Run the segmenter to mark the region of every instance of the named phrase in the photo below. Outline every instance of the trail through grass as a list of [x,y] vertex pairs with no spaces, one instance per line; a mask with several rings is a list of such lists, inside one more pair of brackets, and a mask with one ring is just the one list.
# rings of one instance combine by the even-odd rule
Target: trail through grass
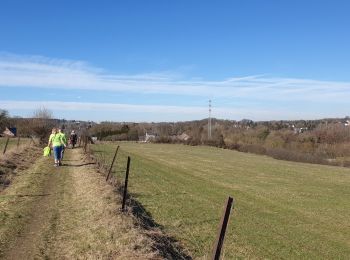
[[157,259],[157,254],[152,248],[152,242],[135,227],[132,219],[123,215],[117,210],[120,206],[112,187],[105,182],[104,177],[96,172],[93,164],[85,162],[78,149],[66,150],[64,165],[58,168],[54,168],[52,158],[41,158],[29,169],[20,173],[9,187],[0,193],[0,258],[9,259]]
[[[350,254],[350,169],[346,168],[280,161],[266,157],[209,147],[195,147],[180,145],[154,144],[120,143],[121,147],[114,173],[120,181],[123,177],[126,165],[126,158],[129,154],[132,158],[129,185],[129,190],[136,199],[140,201],[156,222],[164,227],[165,231],[179,239],[192,253],[195,258],[209,256],[227,195],[235,196],[235,208],[229,224],[224,251],[225,260],[237,257],[252,258],[347,259]],[[117,144],[102,144],[91,146],[96,155],[110,163]]]

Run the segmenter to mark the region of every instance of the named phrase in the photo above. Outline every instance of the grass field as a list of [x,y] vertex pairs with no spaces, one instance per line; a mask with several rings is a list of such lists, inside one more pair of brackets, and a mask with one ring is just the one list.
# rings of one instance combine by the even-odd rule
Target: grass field
[[[210,255],[225,201],[228,195],[235,197],[235,208],[230,220],[223,253],[225,259],[239,258],[322,259],[348,259],[350,251],[350,169],[345,168],[280,161],[266,157],[210,147],[158,144],[118,143],[121,147],[115,171],[119,178],[125,175],[121,172],[125,169],[127,154],[132,157],[129,184],[131,194],[147,209],[156,222],[164,227],[165,231],[179,240],[191,253],[194,258],[206,257]],[[117,144],[99,144],[91,146],[96,156],[105,157],[110,162]]]
[[[16,148],[17,146],[18,138],[10,138],[9,141],[6,152]],[[0,155],[2,155],[6,144],[7,138],[5,137],[0,137]],[[22,145],[29,144],[31,139],[29,138],[21,138],[20,141],[19,145]]]

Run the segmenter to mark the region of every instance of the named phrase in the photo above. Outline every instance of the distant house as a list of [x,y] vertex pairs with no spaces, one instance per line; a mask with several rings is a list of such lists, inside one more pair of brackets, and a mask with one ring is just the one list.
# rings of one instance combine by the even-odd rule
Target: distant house
[[301,128],[296,128],[298,127],[294,128],[294,133],[296,134],[300,134],[308,130],[308,128],[307,127]]
[[186,141],[189,140],[190,136],[185,133],[181,133],[183,134],[177,136],[177,139],[182,141]]
[[156,134],[148,134],[146,131],[145,140],[143,141],[148,142],[155,141],[156,137]]
[[15,128],[7,128],[3,131],[2,135],[3,133],[3,136],[11,137],[15,137],[17,133],[17,129]]

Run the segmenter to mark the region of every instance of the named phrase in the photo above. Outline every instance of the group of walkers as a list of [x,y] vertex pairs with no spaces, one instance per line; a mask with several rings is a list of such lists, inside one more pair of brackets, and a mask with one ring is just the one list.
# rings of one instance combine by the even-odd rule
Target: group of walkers
[[[62,131],[60,128],[53,128],[51,134],[49,138],[48,147],[52,147],[53,150],[55,163],[54,166],[57,167],[62,165],[63,156],[64,154],[64,150],[67,146],[67,140],[66,136]],[[73,130],[70,135],[69,140],[69,144],[70,144],[72,148],[74,148],[77,142],[77,136],[74,130]]]

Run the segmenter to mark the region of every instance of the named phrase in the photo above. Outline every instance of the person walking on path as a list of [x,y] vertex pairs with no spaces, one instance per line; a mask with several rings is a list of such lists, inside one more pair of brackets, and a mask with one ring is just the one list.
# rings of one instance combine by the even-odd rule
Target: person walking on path
[[61,135],[55,127],[54,129],[53,127],[52,132],[49,138],[48,146],[53,148],[55,164],[53,165],[56,167],[60,165],[61,164],[62,148],[65,145]]
[[61,151],[60,166],[62,161],[63,160],[64,152],[64,151],[67,144],[67,140],[66,136],[60,127],[58,130],[58,134],[61,135],[61,136],[63,143],[61,146]]
[[74,148],[77,142],[77,135],[73,129],[69,138],[69,141],[72,147],[72,149]]

